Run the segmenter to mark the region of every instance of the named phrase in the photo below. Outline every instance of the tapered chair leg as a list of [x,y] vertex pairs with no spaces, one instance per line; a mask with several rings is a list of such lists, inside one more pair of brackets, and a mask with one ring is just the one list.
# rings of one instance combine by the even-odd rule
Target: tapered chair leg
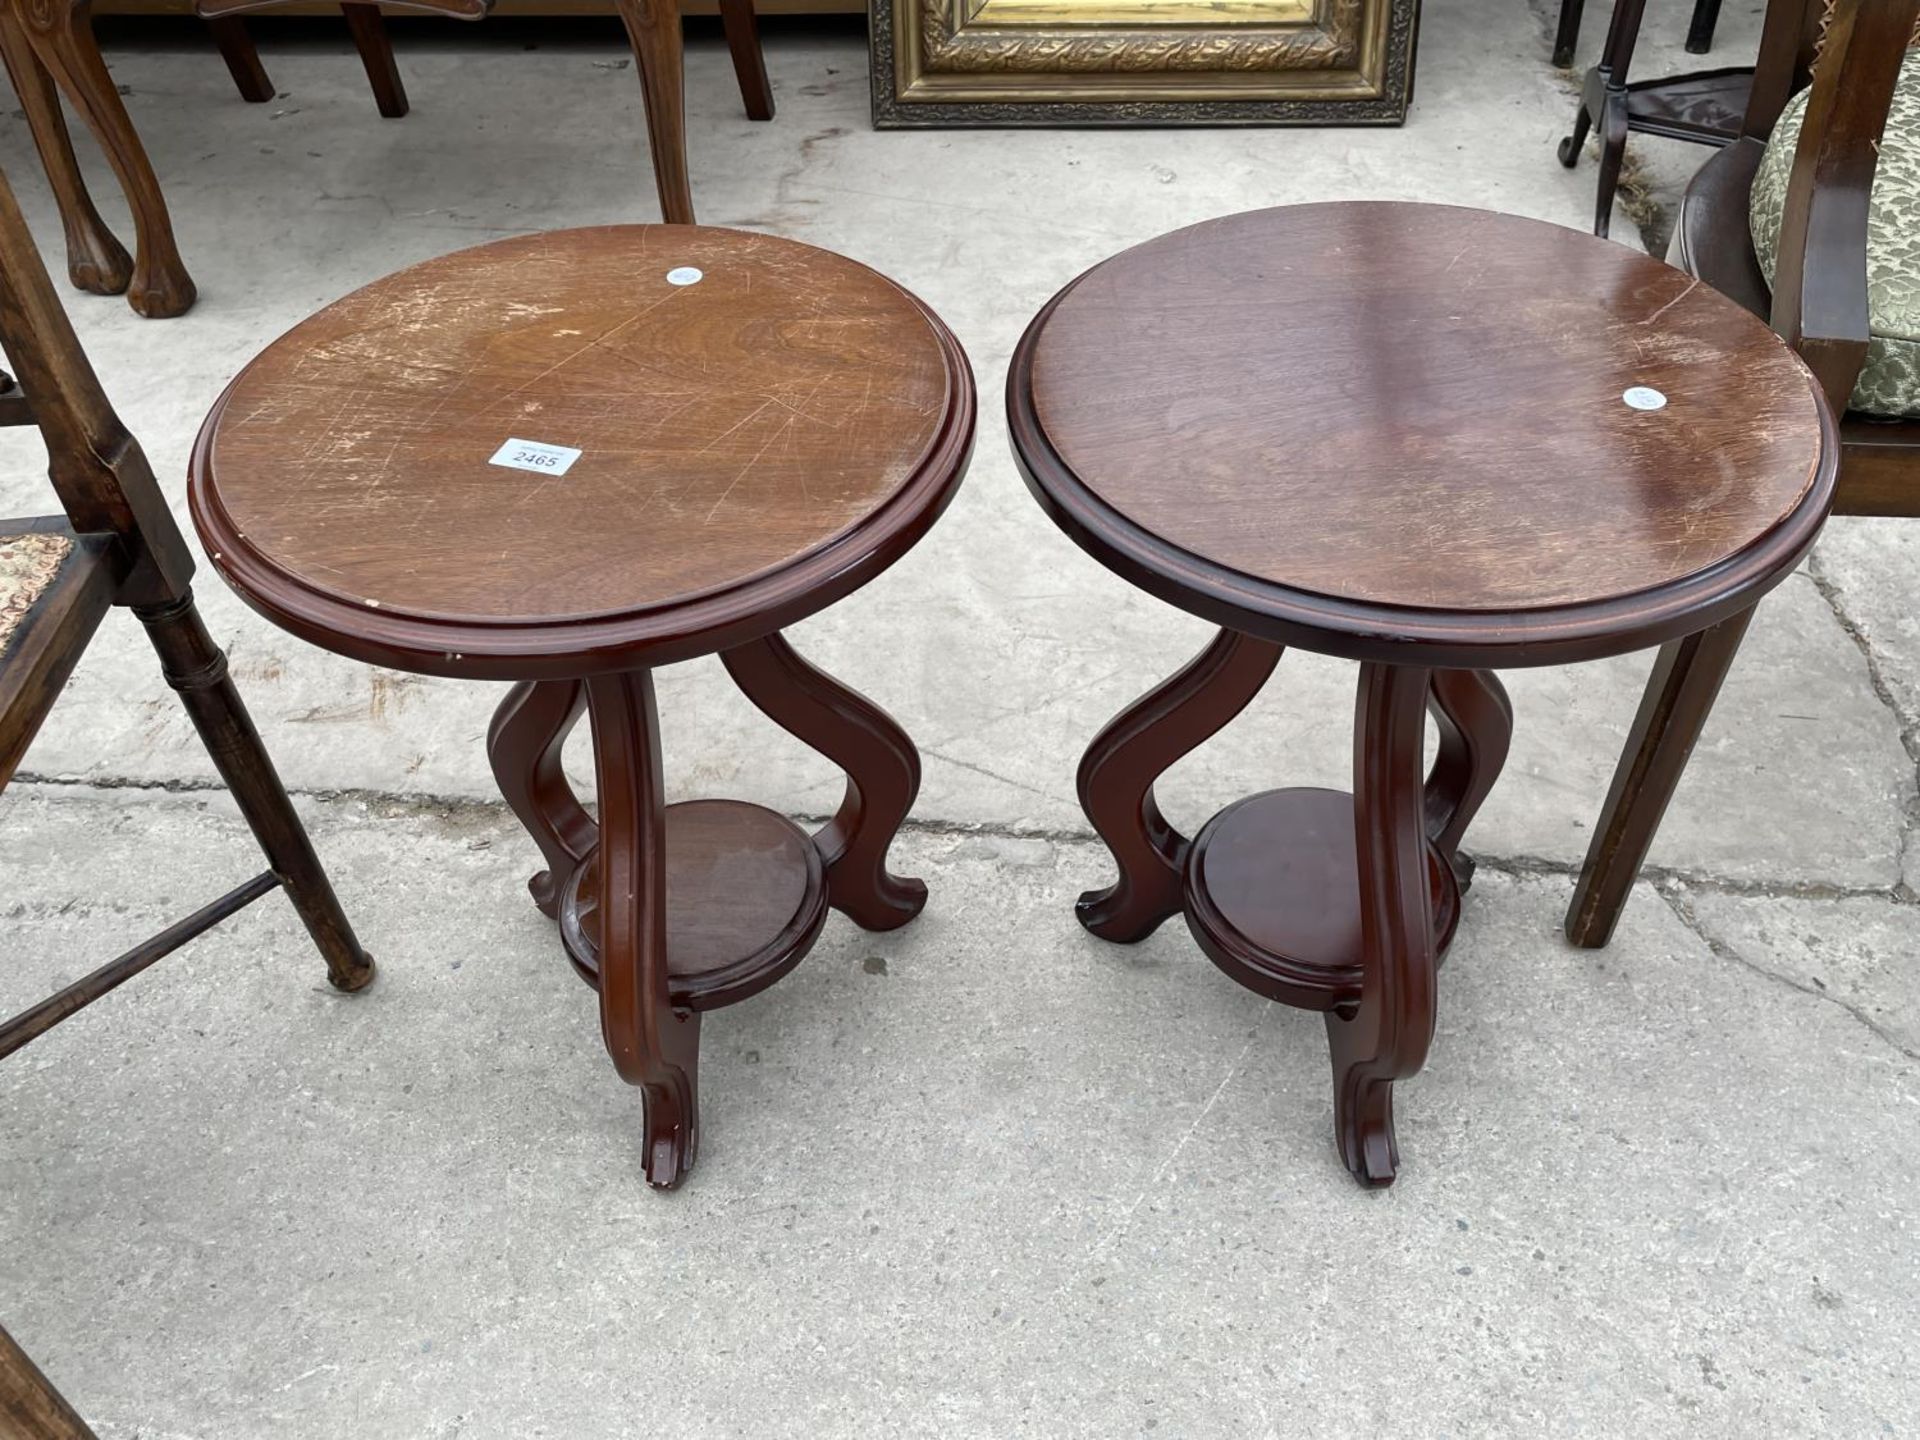
[[275,98],[275,89],[266,71],[245,21],[236,15],[211,18],[207,23],[219,51],[242,98],[249,103],[265,103]]
[[82,177],[52,79],[23,30],[12,6],[0,0],[0,55],[22,107],[61,216],[67,250],[67,269],[70,282],[83,291],[105,295],[125,292],[133,274],[133,261],[99,214]]
[[721,16],[744,106],[749,118],[756,121],[770,121],[774,114],[774,102],[766,69],[753,0],[719,0]]
[[376,100],[379,113],[386,118],[402,118],[409,112],[409,103],[386,28],[377,4],[351,0],[341,7]]
[[98,1440],[94,1433],[3,1327],[0,1327],[0,1435],[26,1440]]
[[1687,52],[1704,55],[1710,51],[1721,7],[1721,0],[1696,0],[1685,45]]
[[134,266],[127,290],[128,304],[148,319],[176,316],[190,308],[198,294],[178,252],[164,198],[145,151],[99,51],[91,29],[90,0],[50,0],[47,4],[19,6],[36,53],[73,107],[79,111],[114,169],[135,218],[136,241]]
[[1572,65],[1578,41],[1585,0],[1562,0],[1552,55],[1552,63],[1557,67],[1566,68]]
[[188,591],[175,599],[155,605],[134,607],[160,657],[166,681],[175,690],[273,870],[326,961],[332,985],[345,992],[361,989],[374,979],[375,963],[362,949],[230,677],[225,655],[213,642]]
[[670,224],[695,224],[688,170],[684,109],[683,42],[679,12],[676,0],[615,0],[640,72],[656,186],[663,219]]
[[1668,805],[1753,615],[1748,609],[1700,633],[1669,643],[1659,653],[1592,839],[1564,926],[1569,940],[1583,948],[1600,948],[1609,941]]

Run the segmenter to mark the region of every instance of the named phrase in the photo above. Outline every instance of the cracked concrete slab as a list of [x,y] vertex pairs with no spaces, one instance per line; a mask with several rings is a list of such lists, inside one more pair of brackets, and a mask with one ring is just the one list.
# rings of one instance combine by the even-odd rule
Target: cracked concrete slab
[[[930,881],[930,910],[906,930],[871,937],[834,918],[809,961],[769,994],[709,1018],[703,1072],[707,1144],[689,1187],[666,1198],[639,1185],[636,1104],[601,1054],[592,1004],[518,886],[535,857],[497,808],[372,812],[344,800],[304,808],[383,974],[362,996],[334,996],[285,903],[272,897],[0,1067],[0,1281],[11,1326],[111,1440],[140,1436],[578,1436],[626,1434],[635,1413],[684,1435],[1480,1434],[1530,1424],[1557,1434],[1894,1434],[1920,1422],[1920,1393],[1906,1356],[1920,1311],[1906,1158],[1920,1141],[1916,1066],[1837,1007],[1716,954],[1653,890],[1641,890],[1610,952],[1576,953],[1556,939],[1567,881],[1482,870],[1445,973],[1432,1063],[1397,1097],[1405,1173],[1390,1193],[1358,1192],[1333,1151],[1325,1042],[1318,1019],[1266,1004],[1211,969],[1176,922],[1132,949],[1094,942],[1071,921],[1071,897],[1107,873],[1095,845],[911,831],[900,864]],[[217,798],[25,789],[0,831],[10,937],[0,1005],[39,994],[252,864],[242,828]],[[123,883],[111,896],[75,894],[74,868],[116,857]],[[1706,928],[1766,901],[1694,896]]]
[[1920,971],[1913,959],[1920,951],[1920,906],[1868,898],[1777,897],[1690,891],[1676,886],[1675,899],[1701,934],[1745,964],[1795,989],[1846,1011],[1865,1029],[1908,1060],[1920,1060]]

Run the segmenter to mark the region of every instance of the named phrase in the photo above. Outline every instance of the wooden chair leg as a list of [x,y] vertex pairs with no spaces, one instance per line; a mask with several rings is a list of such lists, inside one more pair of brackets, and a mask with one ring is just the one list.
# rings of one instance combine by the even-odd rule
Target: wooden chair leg
[[265,103],[275,98],[275,88],[264,67],[245,21],[236,15],[211,18],[207,23],[220,53],[242,98],[249,103]]
[[98,1440],[93,1432],[2,1326],[0,1326],[0,1434],[24,1440]]
[[133,273],[133,261],[99,215],[81,174],[51,75],[39,60],[11,5],[0,0],[0,56],[21,104],[59,210],[65,234],[68,278],[78,289],[98,294],[119,294],[126,290]]
[[1601,814],[1564,925],[1569,940],[1585,949],[1607,944],[1753,614],[1750,609],[1700,633],[1669,643],[1659,653]]
[[165,201],[148,158],[96,44],[90,24],[91,0],[51,0],[44,4],[18,6],[37,56],[54,78],[67,99],[82,116],[113,167],[135,218],[136,254],[126,297],[131,307],[146,318],[166,318],[184,313],[194,302],[197,292],[177,249]]
[[615,0],[635,56],[642,83],[648,133],[660,206],[666,223],[695,224],[688,170],[684,108],[683,42],[677,0]]
[[402,118],[409,112],[409,103],[386,28],[377,4],[351,0],[341,7],[374,94],[379,112],[384,118]]
[[1609,237],[1612,207],[1617,194],[1629,133],[1625,94],[1610,90],[1605,97],[1601,113],[1596,120],[1599,148],[1599,163],[1596,181],[1596,206],[1593,233],[1600,238]]
[[749,118],[756,121],[771,121],[775,109],[758,28],[754,0],[719,0],[720,12],[744,106]]
[[1686,51],[1696,54],[1709,54],[1721,7],[1721,0],[1696,0],[1685,45]]
[[331,983],[343,992],[361,989],[375,978],[374,960],[363,951],[228,672],[225,654],[213,643],[189,592],[157,605],[134,607],[161,659],[166,681],[176,692],[271,866],[327,963]]
[[1645,0],[1617,0],[1600,60],[1585,76],[1572,133],[1561,142],[1557,156],[1568,169],[1576,166],[1590,126],[1598,130],[1600,155],[1594,234],[1603,238],[1609,234],[1612,205],[1621,172],[1629,130],[1626,83],[1644,12]]
[[1560,68],[1566,68],[1572,65],[1577,46],[1580,27],[1583,16],[1584,0],[1562,0],[1552,55],[1552,64]]

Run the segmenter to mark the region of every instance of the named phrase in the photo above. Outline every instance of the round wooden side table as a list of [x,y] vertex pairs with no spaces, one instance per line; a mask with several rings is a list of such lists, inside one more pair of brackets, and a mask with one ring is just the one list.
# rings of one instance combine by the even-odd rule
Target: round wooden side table
[[[1078,771],[1080,801],[1119,866],[1115,885],[1080,897],[1079,920],[1103,939],[1137,942],[1182,909],[1199,947],[1233,978],[1272,999],[1325,1012],[1334,1072],[1336,1132],[1344,1162],[1363,1184],[1389,1185],[1398,1169],[1391,1087],[1423,1066],[1435,1025],[1436,973],[1473,870],[1459,843],[1506,759],[1512,712],[1492,668],[1588,660],[1727,625],[1735,627],[1810,546],[1830,502],[1837,455],[1832,418],[1810,373],[1759,319],[1664,263],[1567,229],[1483,211],[1396,203],[1336,203],[1241,213],[1132,248],[1077,278],[1038,314],[1015,352],[1006,389],[1013,450],[1041,507],[1085,550],[1134,585],[1224,627],[1202,655],[1118,716],[1091,744]],[[1228,807],[1190,840],[1167,823],[1154,800],[1155,778],[1237,715],[1269,678],[1287,644],[1359,661],[1353,792],[1272,790]],[[1426,710],[1437,722],[1438,758],[1422,778]]]
[[[645,1174],[655,1187],[675,1186],[696,1160],[699,1016],[766,989],[807,954],[831,906],[868,929],[892,929],[919,914],[925,886],[888,873],[886,853],[919,788],[919,755],[893,719],[798,656],[778,631],[866,584],[921,539],[955,492],[969,459],[976,410],[972,377],[958,341],[923,303],[871,269],[826,251],[769,236],[690,226],[624,226],[538,234],[480,246],[400,271],[318,312],[268,347],[233,381],[204,424],[191,463],[190,509],[215,567],[250,605],[295,636],[367,663],[437,675],[515,681],[489,731],[496,780],[546,860],[529,887],[579,972],[598,990],[604,1038],[619,1075],[645,1092]],[[716,651],[753,704],[847,773],[845,801],[815,836],[761,806],[717,799],[665,806],[652,667]],[[591,716],[598,823],[568,787],[560,749],[583,709]]]

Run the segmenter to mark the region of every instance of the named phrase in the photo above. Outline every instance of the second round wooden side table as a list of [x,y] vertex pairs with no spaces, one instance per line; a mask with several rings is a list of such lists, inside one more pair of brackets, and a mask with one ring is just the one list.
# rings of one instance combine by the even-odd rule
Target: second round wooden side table
[[[627,226],[536,234],[465,250],[397,273],[329,306],[272,344],[236,378],[204,424],[191,464],[190,507],[214,566],[250,605],[295,636],[368,663],[435,675],[515,681],[488,734],[495,777],[547,862],[530,884],[537,905],[558,920],[568,959],[598,992],[604,1038],[619,1075],[645,1092],[645,1169],[651,1185],[675,1186],[696,1160],[699,1017],[768,988],[806,955],[832,906],[868,929],[892,929],[920,913],[925,886],[887,871],[887,851],[919,788],[918,752],[887,714],[799,657],[778,631],[864,585],[924,536],[960,484],[976,416],[973,382],[960,345],[921,301],[848,258],[775,237],[689,226]],[[846,797],[832,821],[811,837],[776,812],[734,800],[665,805],[652,668],[714,651],[754,705],[847,772]],[[567,784],[560,749],[584,709],[591,716],[598,822]]]
[[[1619,246],[1548,224],[1450,206],[1346,202],[1236,214],[1147,242],[1086,272],[1041,310],[1015,352],[1006,389],[1012,444],[1035,498],[1076,543],[1132,584],[1224,627],[1205,653],[1121,714],[1091,744],[1078,771],[1081,803],[1119,865],[1116,884],[1080,898],[1081,924],[1107,940],[1135,942],[1181,911],[1203,951],[1238,981],[1278,1001],[1325,1012],[1333,1065],[1336,1132],[1344,1162],[1363,1184],[1390,1184],[1398,1168],[1392,1085],[1422,1068],[1435,1027],[1437,973],[1473,869],[1458,845],[1504,763],[1513,719],[1493,668],[1582,661],[1744,623],[1753,606],[1807,551],[1830,505],[1837,455],[1832,418],[1810,373],[1762,321],[1683,273]],[[1290,645],[1359,661],[1353,791],[1271,790],[1228,807],[1190,840],[1165,820],[1153,796],[1156,777],[1241,712]],[[1437,719],[1439,756],[1422,778],[1426,710]]]

